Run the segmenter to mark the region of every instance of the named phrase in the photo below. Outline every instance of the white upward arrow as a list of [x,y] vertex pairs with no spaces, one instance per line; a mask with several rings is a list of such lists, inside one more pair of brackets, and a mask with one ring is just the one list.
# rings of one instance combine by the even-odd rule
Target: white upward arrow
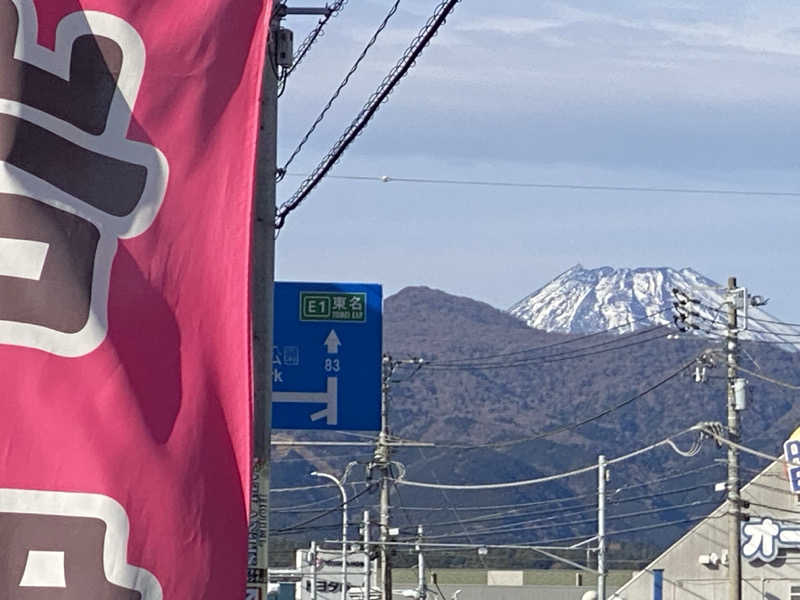
[[338,349],[341,344],[340,340],[336,333],[332,328],[324,343],[327,347],[327,352],[330,354],[338,354]]

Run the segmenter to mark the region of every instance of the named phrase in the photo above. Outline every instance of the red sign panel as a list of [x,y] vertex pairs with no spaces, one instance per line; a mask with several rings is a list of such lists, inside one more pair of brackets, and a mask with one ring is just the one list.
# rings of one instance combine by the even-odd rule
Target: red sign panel
[[0,439],[0,597],[10,599],[230,599],[244,597],[251,451],[250,269],[251,217],[260,81],[271,1],[205,0],[0,0]]

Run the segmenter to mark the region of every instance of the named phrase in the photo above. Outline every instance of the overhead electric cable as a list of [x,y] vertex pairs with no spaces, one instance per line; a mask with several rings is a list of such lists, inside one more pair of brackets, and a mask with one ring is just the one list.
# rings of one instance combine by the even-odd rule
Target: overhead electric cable
[[[558,343],[539,346],[517,351],[472,357],[468,357],[445,360],[446,359],[437,359],[423,362],[427,367],[456,367],[466,364],[485,364],[497,359],[534,352],[538,352],[558,346],[563,346],[570,341],[563,341]],[[660,330],[667,325],[660,325],[621,335],[608,337],[597,343],[563,350],[554,354],[515,359],[519,361],[525,361],[531,359],[550,358],[568,355],[610,345],[624,343],[631,338],[638,337]],[[586,338],[581,338],[573,341],[582,341]]]
[[389,21],[397,11],[399,6],[400,0],[396,0],[393,4],[374,33],[352,65],[350,69],[323,108],[315,120],[290,155],[283,166],[278,171],[279,175],[285,172],[289,166],[300,152],[318,126],[324,119],[326,115],[340,95],[367,55],[376,42],[378,38],[387,26]]
[[[592,338],[613,332],[617,330],[651,318],[672,309],[670,306],[637,319],[593,333],[576,336],[571,336],[567,339],[552,343],[520,349],[515,351],[470,357],[446,359],[439,359],[429,362],[437,364],[457,364],[463,362],[485,361],[499,358],[503,358],[545,350],[565,345],[577,343]],[[634,332],[627,334],[620,335],[618,339],[624,338],[628,335],[632,335]],[[635,333],[640,333],[648,330],[641,330]]]
[[437,448],[448,448],[468,450],[486,448],[501,448],[546,438],[575,429],[602,418],[624,407],[649,394],[678,376],[691,367],[695,365],[695,358],[688,362],[646,389],[625,400],[589,417],[567,424],[552,429],[533,436],[511,440],[468,445],[464,444],[437,444]]
[[[400,504],[400,509],[403,513],[405,519],[409,526],[412,527],[412,520],[410,517],[409,513],[402,508],[403,503],[401,493],[399,487],[395,484],[393,484],[394,490]],[[391,461],[388,466],[388,472],[390,477],[394,478],[394,466]]]
[[734,368],[737,370],[757,378],[782,387],[793,390],[800,390],[800,386],[788,383],[772,377],[764,375],[738,365]]
[[[537,508],[535,512],[521,512],[523,509],[550,504],[558,503],[562,504],[591,497],[596,499],[596,491],[588,494],[531,502],[500,505],[478,506],[461,506],[449,508],[441,507],[404,507],[404,510],[415,510],[433,512],[446,510],[448,511],[477,512],[481,511],[506,509],[505,511],[480,517],[470,517],[469,520],[478,520],[482,518],[489,518],[494,519],[502,515],[513,516],[521,516],[554,512],[559,511],[596,507],[596,503],[567,506],[561,506],[554,508]],[[662,484],[666,481],[678,478],[683,478],[690,474],[721,466],[720,464],[712,464],[699,468],[686,471],[678,474],[620,488],[609,493],[608,505],[617,505],[641,500],[667,496],[709,487],[716,482],[706,482],[691,486],[673,489],[660,492],[620,498],[615,495],[622,491],[657,484]],[[425,522],[424,525],[441,525],[449,522],[437,522],[433,523]]]
[[[757,502],[756,500],[751,499],[747,501],[752,505],[760,508],[764,508],[772,510],[780,511],[792,514],[796,514],[800,515],[800,510],[796,510],[789,508],[776,506]],[[798,519],[791,519],[792,522],[796,522]],[[755,516],[760,516],[758,515],[752,515]]]
[[[343,508],[344,503],[340,503],[339,505],[327,510],[316,516],[293,525],[289,527],[272,530],[272,533],[285,533],[297,530],[334,512],[339,511]],[[369,486],[354,496],[348,499],[349,504],[373,489]]]
[[[414,487],[437,489],[470,490],[500,489],[524,486],[552,481],[597,470],[598,466],[595,464],[557,474],[524,480],[500,483],[482,484],[439,484],[398,479],[397,483]],[[668,445],[672,437],[676,437],[689,432],[698,431],[697,425],[642,448],[605,462],[609,465],[624,461],[664,445]],[[676,375],[677,373],[663,380],[659,385],[664,383]],[[651,386],[650,390],[655,389],[656,386]]]
[[[455,517],[457,521],[456,522],[461,528],[465,535],[469,543],[472,543],[472,539],[467,530],[466,526],[461,522],[462,520],[460,516],[453,506],[445,490],[440,488],[441,495],[446,505],[452,509],[452,513]],[[430,471],[437,483],[441,483],[433,468],[430,468]],[[422,448],[417,448],[421,458],[425,461],[425,455]],[[478,555],[480,560],[485,569],[486,565],[485,560],[482,555]]]
[[363,130],[385,100],[404,76],[413,66],[418,58],[460,0],[445,0],[436,7],[434,13],[418,34],[401,58],[362,108],[360,112],[323,159],[306,179],[301,184],[297,191],[277,209],[275,227],[276,233],[282,228],[288,215],[297,208],[326,175],[350,145]]
[[[323,499],[296,505],[286,506],[270,506],[270,512],[319,512],[323,508],[319,505],[328,504],[337,499],[335,498],[337,497],[331,496]],[[309,507],[316,507],[314,508],[307,508]]]
[[333,484],[318,484],[316,485],[302,486],[292,487],[276,488],[272,488],[268,491],[271,493],[281,493],[301,491],[305,491],[313,489],[318,489],[322,488],[333,487]]
[[[514,509],[558,503],[563,503],[590,498],[597,498],[597,492],[591,492],[585,494],[566,496],[550,499],[519,503],[496,505],[460,506],[448,507],[406,506],[405,510],[418,511],[449,511],[454,510],[467,512],[487,510]],[[613,499],[620,492],[653,485],[662,484],[667,481],[683,478],[696,473],[725,466],[722,463],[714,463],[665,476],[645,481],[626,485],[607,492],[609,496],[608,505],[618,501]],[[632,499],[640,499],[668,495],[675,492],[672,490],[659,493],[640,496]],[[692,488],[682,488],[674,491],[687,491]],[[619,501],[626,502],[628,498]],[[760,470],[753,470],[760,473]]]
[[[655,193],[674,193],[739,196],[800,197],[800,192],[782,191],[705,188],[642,186],[578,184],[531,182],[521,182],[492,180],[447,179],[412,177],[337,175],[330,175],[331,179],[378,182],[383,183],[395,182],[402,183],[496,187],[546,189],[558,189],[582,191],[603,191],[626,192]],[[287,173],[287,175],[298,177],[306,177],[304,173]]]
[[[543,522],[565,517],[571,515],[558,515],[560,516],[540,519],[527,520],[471,531],[471,536],[497,535],[542,529],[549,529],[561,527],[570,527],[589,524],[597,522],[597,517],[586,519],[554,522],[554,523],[540,524]],[[721,501],[717,498],[707,498],[701,500],[669,506],[660,507],[616,515],[608,515],[604,518],[608,521],[626,519],[655,514],[677,509],[694,507],[712,503],[717,505]],[[463,533],[454,532],[446,534],[426,535],[426,540],[432,540],[464,537]],[[580,514],[576,511],[575,515]]]
[[[521,512],[521,509],[509,509],[498,513],[461,518],[457,521],[420,521],[426,527],[440,527],[504,520],[534,516],[542,517],[530,522],[553,520],[573,515],[577,515],[597,510],[597,502],[575,505]],[[642,500],[663,497],[700,489],[706,489],[711,487],[713,483],[707,482],[702,484],[667,491],[663,492],[618,499],[608,499],[608,506],[626,504]],[[676,508],[680,505],[672,505],[672,508]],[[521,521],[525,524],[530,521]]]
[[789,464],[784,457],[780,455],[776,457],[732,441],[723,436],[719,432],[708,429],[704,429],[707,435],[708,435],[715,439],[718,443],[733,447],[741,451],[763,459],[775,462],[780,462],[785,464]]
[[[748,313],[747,322],[751,321],[761,325],[762,329],[754,329],[749,332],[778,336],[782,336],[795,337],[800,336],[800,332],[790,332],[774,331],[768,328],[763,324],[778,325],[786,327],[800,327],[800,324],[760,318]],[[709,305],[700,301],[698,305],[718,315],[723,314],[723,309]],[[701,314],[698,315],[702,319],[711,322],[713,325],[717,319],[712,320]],[[717,325],[725,328],[724,324]]]
[[775,320],[766,319],[755,317],[748,313],[748,319],[759,323],[765,323],[770,324],[781,325],[789,327],[800,327],[800,323],[796,323],[786,322]]
[[634,483],[619,487],[609,492],[609,494],[615,494],[621,491],[658,484],[671,480],[682,478],[688,475],[724,466],[723,463],[713,463],[688,470],[680,470],[677,474],[668,475],[654,479],[649,480],[642,482]]
[[[720,515],[714,515],[705,514],[701,515],[693,516],[678,520],[669,521],[656,524],[613,531],[606,531],[606,537],[610,536],[656,529],[682,524],[691,523],[708,519],[718,519],[728,516],[724,514]],[[532,545],[536,544],[539,545],[551,544],[586,539],[585,535],[537,540],[528,544]]]
[[324,29],[329,20],[340,13],[349,0],[337,0],[328,7],[329,12],[320,19],[314,29],[307,35],[294,54],[291,66],[283,70],[279,78],[279,83],[280,89],[278,96],[280,97],[285,89],[286,81],[291,74],[299,65],[303,60],[311,47],[319,38],[324,36]]
[[[468,363],[452,364],[424,363],[423,366],[429,369],[449,371],[456,370],[490,370],[514,368],[536,364],[546,364],[580,359],[625,349],[658,340],[665,339],[669,335],[664,333],[629,343],[619,343],[625,340],[620,339],[603,342],[587,348],[580,348],[550,356],[524,358],[511,362]],[[663,325],[627,335],[625,339],[655,332],[667,326]],[[590,351],[588,349],[602,347],[603,349]],[[611,344],[619,344],[612,347],[605,347]]]

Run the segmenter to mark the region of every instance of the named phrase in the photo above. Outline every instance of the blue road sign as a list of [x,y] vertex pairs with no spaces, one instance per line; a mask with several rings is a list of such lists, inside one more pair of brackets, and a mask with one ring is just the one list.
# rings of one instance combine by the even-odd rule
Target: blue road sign
[[274,341],[272,363],[272,428],[283,429],[380,430],[380,414],[382,331],[382,287],[375,284],[276,282],[274,308]]

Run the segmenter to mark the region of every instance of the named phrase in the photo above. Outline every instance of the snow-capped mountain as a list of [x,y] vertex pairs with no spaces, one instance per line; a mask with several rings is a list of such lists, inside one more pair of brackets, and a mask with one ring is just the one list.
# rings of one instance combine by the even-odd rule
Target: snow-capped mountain
[[[667,267],[630,269],[606,267],[587,269],[578,264],[558,276],[543,287],[512,306],[508,312],[522,320],[531,327],[552,332],[587,334],[607,330],[622,334],[656,325],[673,324],[674,288],[678,288],[687,296],[698,301],[690,307],[701,315],[692,319],[706,335],[723,335],[727,322],[726,287],[689,268],[677,270]],[[800,328],[779,324],[777,319],[752,304],[750,297],[745,310],[740,293],[738,304],[738,315],[741,338],[791,344],[795,349],[800,348]]]

